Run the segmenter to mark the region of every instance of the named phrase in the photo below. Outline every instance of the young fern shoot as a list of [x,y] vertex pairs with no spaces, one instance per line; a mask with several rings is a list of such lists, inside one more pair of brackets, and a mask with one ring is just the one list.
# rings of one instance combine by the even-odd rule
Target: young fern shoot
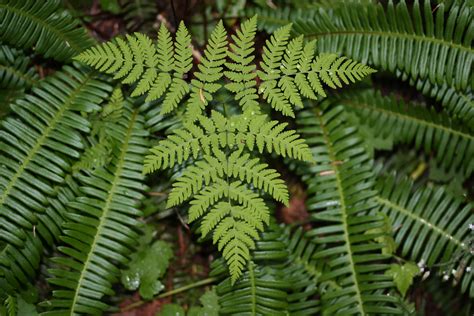
[[[211,35],[201,60],[191,80],[186,81],[192,60],[189,34],[181,22],[173,44],[166,26],[161,26],[156,47],[146,35],[136,34],[125,39],[117,39],[90,49],[77,56],[78,60],[107,73],[113,73],[117,79],[126,77],[121,82],[135,85],[133,95],[147,94],[147,100],[162,99],[161,114],[169,114],[181,104],[185,104],[187,114],[182,128],[175,131],[151,150],[144,163],[144,174],[172,167],[192,160],[175,183],[168,199],[168,208],[190,201],[189,222],[200,221],[200,231],[204,236],[210,234],[228,265],[232,284],[241,276],[251,259],[250,251],[255,248],[255,242],[270,220],[270,212],[262,196],[264,192],[283,204],[288,204],[288,192],[285,184],[276,170],[271,169],[261,161],[264,152],[312,163],[314,158],[305,141],[293,130],[286,129],[287,124],[272,120],[260,110],[260,105],[268,103],[272,108],[286,116],[294,117],[294,107],[303,107],[302,97],[316,99],[317,95],[325,96],[323,83],[333,89],[357,80],[375,71],[366,66],[333,54],[315,55],[315,41],[304,44],[303,37],[290,39],[291,24],[280,28],[266,42],[258,71],[253,46],[255,41],[257,17],[244,21],[230,42],[223,23],[219,22]],[[217,110],[213,97],[222,87],[235,95],[229,106],[235,106],[241,113],[230,116]],[[210,113],[204,110],[210,106]]]

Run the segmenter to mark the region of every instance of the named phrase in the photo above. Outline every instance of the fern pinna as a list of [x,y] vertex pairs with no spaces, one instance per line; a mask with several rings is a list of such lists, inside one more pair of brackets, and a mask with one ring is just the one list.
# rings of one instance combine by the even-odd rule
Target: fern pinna
[[[176,206],[190,199],[189,222],[200,220],[200,229],[203,236],[212,233],[214,242],[222,253],[229,267],[232,284],[236,281],[249,263],[251,249],[255,248],[255,241],[269,220],[269,210],[261,196],[264,191],[280,202],[288,204],[288,193],[277,171],[267,168],[255,152],[272,154],[310,162],[314,160],[308,147],[295,131],[286,129],[286,124],[271,120],[261,109],[262,100],[267,102],[273,109],[287,116],[294,117],[294,107],[302,107],[302,97],[315,98],[319,95],[325,96],[324,84],[334,88],[360,79],[373,72],[371,68],[332,54],[315,55],[315,42],[304,43],[302,37],[290,39],[291,24],[278,29],[265,44],[261,61],[257,70],[253,45],[256,32],[257,17],[253,17],[243,23],[230,42],[222,22],[218,23],[211,35],[197,69],[189,80],[192,58],[189,35],[184,25],[180,24],[175,40],[171,39],[169,32],[163,24],[160,29],[156,45],[146,36],[138,33],[123,39],[118,38],[107,43],[94,47],[80,54],[77,59],[102,71],[115,74],[116,78],[126,78],[121,82],[134,85],[134,95],[147,94],[147,100],[163,98],[162,115],[171,112],[181,104],[186,104],[186,114],[183,126],[153,148],[145,160],[144,172],[148,173],[181,164],[192,159],[193,163],[183,171],[182,175],[175,183],[168,200],[168,206]],[[230,109],[219,110],[216,106],[210,113],[206,109],[215,105],[213,97],[222,87],[234,94],[233,112],[240,109],[240,114],[230,115]]]

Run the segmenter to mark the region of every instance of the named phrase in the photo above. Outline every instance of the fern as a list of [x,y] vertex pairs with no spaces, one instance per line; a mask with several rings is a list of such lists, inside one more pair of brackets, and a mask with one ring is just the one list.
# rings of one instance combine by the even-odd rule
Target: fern
[[427,96],[431,97],[442,104],[450,113],[463,121],[466,125],[472,129],[474,126],[474,99],[472,91],[468,92],[458,91],[454,88],[444,84],[441,86],[433,84],[428,80],[419,80],[410,80],[410,84]]
[[[272,195],[276,200],[287,203],[288,195],[277,173],[254,159],[249,166],[243,167],[243,160],[253,156],[247,154],[255,149],[299,160],[312,161],[312,157],[306,145],[293,130],[284,131],[286,124],[270,121],[257,108],[258,92],[277,110],[286,115],[294,116],[292,106],[302,106],[302,96],[315,98],[315,93],[324,94],[323,82],[334,89],[345,83],[353,82],[373,72],[372,68],[332,55],[314,56],[314,41],[303,47],[302,37],[289,41],[290,25],[280,28],[266,44],[260,71],[254,72],[252,49],[255,33],[256,16],[243,23],[241,28],[233,38],[234,42],[229,49],[227,35],[222,22],[218,23],[211,35],[207,46],[189,87],[182,77],[190,69],[188,56],[183,43],[189,40],[184,26],[178,31],[175,48],[175,60],[179,70],[177,79],[184,84],[176,89],[171,87],[164,99],[161,114],[165,114],[173,110],[189,91],[184,128],[178,129],[152,149],[150,154],[145,159],[144,174],[160,169],[171,168],[192,158],[197,166],[188,169],[174,187],[168,202],[169,207],[175,206],[194,196],[189,211],[189,221],[201,220],[201,231],[204,236],[213,232],[213,239],[229,265],[232,284],[241,275],[250,258],[250,250],[255,247],[255,241],[269,219],[269,212],[262,198],[252,190],[259,189]],[[119,46],[111,42],[94,47],[79,55],[77,59],[106,73],[116,73],[117,78],[127,76],[123,83],[134,83],[140,79],[134,92],[146,93],[149,89],[149,82],[157,75],[155,49],[149,37],[139,34],[128,38],[128,42],[117,40]],[[222,87],[235,94],[235,98],[243,109],[243,113],[227,118],[227,109],[224,104],[224,115],[212,109],[210,117],[205,116],[205,110]],[[163,33],[158,36],[158,55],[170,51],[170,40],[162,26]],[[210,163],[222,162],[222,168],[210,169]],[[261,81],[260,91],[256,91],[256,74]],[[222,84],[224,73],[231,83]],[[150,93],[146,99],[150,100],[156,98]],[[304,72],[302,76],[297,73],[299,67]],[[166,101],[170,99],[174,100],[171,106]],[[284,64],[280,71],[279,64],[282,60]],[[159,83],[168,81],[160,78]]]
[[164,102],[162,108],[162,115],[171,112],[189,91],[188,84],[182,79],[191,68],[192,56],[190,47],[190,37],[185,26],[181,23],[176,36],[174,51],[172,45],[170,34],[168,30],[163,24],[160,29],[157,46],[154,45],[148,36],[138,33],[131,35],[127,35],[126,40],[119,38],[87,50],[76,57],[76,59],[107,73],[115,73],[115,79],[123,78],[121,82],[129,84],[138,83],[131,96],[138,96],[148,92],[147,101],[158,99],[164,95]]
[[36,73],[32,67],[29,67],[31,61],[28,57],[23,55],[21,52],[6,45],[0,45],[0,89],[17,89],[28,88],[37,83],[38,77]]
[[225,72],[225,75],[231,82],[224,87],[235,94],[235,98],[244,111],[259,113],[260,111],[258,101],[256,77],[255,70],[256,66],[250,63],[255,59],[252,54],[254,50],[253,46],[256,33],[257,17],[254,17],[243,23],[240,30],[237,30],[237,34],[231,36],[234,43],[230,44],[230,49],[228,52],[228,56],[231,62],[227,62],[225,66],[230,70]]
[[202,59],[198,67],[198,71],[194,73],[195,79],[191,80],[191,94],[188,107],[187,108],[189,117],[193,119],[202,112],[212,99],[212,93],[214,93],[222,86],[217,82],[223,75],[223,65],[227,56],[227,34],[221,20],[217,25],[211,35],[207,45]]
[[288,42],[291,24],[277,30],[266,44],[260,65],[262,70],[257,73],[262,81],[259,89],[263,96],[272,107],[285,115],[294,117],[292,106],[302,107],[301,95],[309,98],[316,99],[316,94],[326,97],[322,84],[323,82],[332,88],[342,87],[342,81],[346,84],[359,80],[373,72],[371,68],[332,54],[323,54],[314,59],[315,42],[308,42],[303,49],[303,37],[298,37]]
[[392,138],[395,143],[413,144],[417,148],[423,148],[428,155],[433,151],[437,162],[447,169],[461,169],[467,176],[474,171],[474,136],[472,132],[456,120],[452,119],[444,113],[439,113],[419,105],[412,104],[408,105],[402,101],[397,101],[394,96],[385,97],[371,89],[362,93],[341,95],[336,102],[356,112],[362,123],[370,127],[375,135]]
[[376,206],[372,169],[372,164],[364,149],[362,140],[358,137],[357,129],[346,122],[342,106],[318,108],[311,112],[304,112],[298,120],[303,134],[312,148],[313,153],[318,159],[318,163],[310,169],[305,178],[309,185],[308,193],[314,196],[308,200],[308,206],[312,214],[312,219],[318,223],[318,227],[314,228],[310,234],[314,237],[314,243],[326,246],[314,254],[313,258],[325,261],[331,269],[320,278],[320,282],[332,280],[342,285],[322,294],[323,307],[326,313],[369,314],[375,313],[391,314],[398,313],[398,309],[393,305],[398,301],[393,297],[384,296],[383,292],[393,286],[389,277],[377,272],[386,270],[389,266],[381,262],[389,256],[382,253],[383,244],[375,243],[380,234],[370,231],[383,225],[383,218],[379,215],[369,215],[368,211],[373,210]]
[[[213,112],[212,118],[197,117],[202,126],[189,122],[184,130],[178,130],[151,150],[152,154],[146,157],[144,172],[151,172],[158,169],[172,167],[177,163],[181,164],[192,156],[196,159],[202,156],[202,160],[197,162],[186,170],[174,185],[168,200],[168,207],[179,205],[194,195],[189,212],[189,220],[194,221],[202,217],[201,229],[204,236],[214,230],[213,240],[223,252],[228,261],[233,283],[240,276],[250,256],[249,250],[255,247],[253,239],[258,238],[258,233],[269,220],[269,212],[263,200],[246,186],[246,182],[272,195],[275,199],[288,204],[288,195],[286,187],[275,170],[267,169],[266,165],[258,163],[258,159],[248,160],[250,154],[243,154],[243,150],[264,150],[293,158],[307,160],[312,159],[307,147],[293,131],[283,131],[286,124],[279,124],[275,121],[266,122],[266,115],[249,117],[245,114],[227,119],[217,112]],[[221,150],[232,151],[227,154]]]
[[[381,177],[378,182],[377,186],[380,193],[376,198],[380,211],[385,213],[391,218],[395,233],[395,240],[399,246],[402,255],[418,262],[424,262],[429,268],[438,265],[445,266],[450,274],[452,266],[460,265],[473,268],[472,239],[469,224],[473,222],[472,205],[467,204],[445,192],[444,188],[431,186],[420,188],[414,191],[412,182],[407,180],[397,182],[391,177]],[[462,291],[467,291],[472,298],[474,295],[474,284],[472,274],[464,273],[460,282]]]
[[1,237],[7,244],[21,247],[26,237],[25,232],[32,231],[33,227],[37,222],[37,214],[44,212],[44,207],[48,205],[47,197],[55,194],[53,184],[59,185],[64,182],[65,176],[70,169],[69,157],[78,159],[83,146],[79,132],[89,130],[89,123],[76,112],[82,111],[87,112],[98,109],[98,105],[107,95],[108,86],[89,77],[80,71],[71,67],[64,67],[63,71],[50,78],[43,81],[34,89],[32,94],[28,95],[12,104],[12,109],[18,116],[10,116],[2,122],[2,128],[0,132],[2,157],[0,163],[6,167],[1,168],[0,189],[0,221],[3,232]]
[[[326,52],[341,52],[347,56],[359,61],[371,64],[393,72],[401,76],[415,80],[428,80],[433,84],[460,92],[470,93],[473,87],[472,75],[470,71],[474,56],[471,45],[472,39],[469,31],[473,22],[471,9],[466,4],[451,6],[445,19],[445,6],[441,3],[433,13],[429,0],[425,0],[421,5],[419,1],[415,1],[410,13],[404,0],[395,5],[391,1],[385,10],[381,4],[374,6],[366,6],[359,4],[348,4],[332,12],[320,10],[314,17],[308,20],[301,20],[295,23],[295,32],[310,38],[318,38],[318,50]],[[469,113],[474,110],[469,108]]]
[[143,129],[143,118],[128,106],[124,110],[117,136],[122,137],[116,141],[120,144],[114,148],[112,162],[106,167],[97,170],[91,174],[82,173],[78,177],[82,184],[81,193],[69,206],[75,211],[68,214],[61,239],[67,244],[58,248],[67,257],[58,257],[51,259],[61,267],[48,270],[54,276],[47,281],[64,289],[53,292],[54,299],[43,303],[44,307],[52,308],[52,312],[46,312],[45,315],[63,313],[77,314],[75,313],[101,314],[108,306],[102,302],[103,296],[113,294],[112,285],[119,275],[118,265],[127,264],[128,255],[138,239],[137,229],[140,224],[136,218],[142,213],[136,208],[136,202],[143,196],[139,191],[144,188],[142,181],[140,156],[146,151],[146,134]]
[[91,38],[87,36],[85,29],[79,28],[77,20],[73,19],[69,13],[59,8],[61,4],[59,0],[2,0],[0,4],[0,19],[1,23],[0,32],[0,41],[22,48],[32,48],[37,52],[47,57],[51,57],[60,61],[66,61],[78,53],[91,46],[93,42]]

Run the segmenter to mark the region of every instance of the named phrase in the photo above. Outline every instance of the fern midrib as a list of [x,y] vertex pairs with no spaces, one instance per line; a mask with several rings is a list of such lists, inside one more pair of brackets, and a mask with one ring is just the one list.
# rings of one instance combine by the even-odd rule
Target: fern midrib
[[10,194],[10,191],[15,187],[17,182],[21,177],[29,164],[36,155],[39,150],[43,147],[44,143],[48,138],[50,133],[56,128],[56,126],[61,120],[65,112],[68,111],[73,102],[76,96],[83,87],[87,85],[92,78],[88,75],[69,95],[68,101],[64,103],[62,107],[56,113],[52,120],[49,122],[48,127],[45,128],[43,133],[24,160],[17,170],[14,176],[10,180],[9,184],[5,188],[0,198],[0,206],[2,206]]
[[73,300],[71,305],[70,316],[74,316],[74,310],[78,300],[83,281],[96,248],[98,240],[102,237],[102,230],[108,216],[111,204],[115,196],[118,183],[121,178],[127,152],[130,140],[137,115],[137,111],[134,111],[131,118],[123,144],[121,148],[121,152],[116,169],[114,173],[115,175],[110,190],[109,190],[107,199],[103,209],[103,213],[99,219],[99,225],[96,234],[92,243],[79,278],[77,284]]
[[256,283],[254,271],[254,267],[252,262],[249,262],[248,267],[249,275],[250,287],[251,307],[251,315],[257,315],[256,307],[257,302],[256,301]]
[[29,18],[37,23],[41,25],[46,29],[48,29],[65,42],[67,46],[72,48],[77,53],[81,52],[82,48],[76,45],[71,39],[71,41],[63,34],[68,34],[60,31],[50,25],[46,23],[42,20],[31,14],[27,11],[23,11],[16,8],[4,4],[0,4],[0,8],[4,8],[4,9],[12,11],[19,15],[23,15]]
[[460,136],[460,137],[471,140],[474,140],[474,135],[467,134],[457,130],[441,125],[436,124],[432,122],[412,116],[411,116],[390,110],[385,109],[378,107],[371,106],[367,103],[363,102],[354,102],[350,100],[346,99],[343,105],[348,105],[354,108],[369,109],[370,111],[379,112],[384,114],[389,117],[392,116],[398,117],[404,120],[409,121],[417,122],[418,124],[427,126],[436,129],[441,130],[447,133]]
[[[11,73],[15,76],[20,78],[25,81],[31,86],[32,86],[37,83],[37,80],[33,79],[33,78],[28,76],[24,73],[20,71],[19,71],[15,68],[10,66],[2,65],[0,63],[0,71],[10,72]],[[17,87],[20,88],[22,87]]]
[[474,49],[463,45],[454,43],[446,40],[433,37],[424,36],[412,34],[405,34],[389,31],[381,32],[383,31],[352,30],[354,31],[332,31],[328,32],[308,33],[303,33],[305,36],[305,38],[317,38],[325,37],[343,35],[365,35],[369,36],[376,35],[385,37],[389,37],[405,39],[411,39],[416,41],[433,43],[439,45],[443,46],[447,46],[453,49],[457,49],[462,51],[466,51],[471,54],[474,54]]
[[[355,269],[355,264],[353,258],[353,254],[350,241],[349,234],[348,235],[349,226],[347,220],[347,211],[345,201],[345,196],[339,169],[337,164],[330,164],[332,170],[334,171],[336,179],[336,183],[339,197],[341,210],[343,213],[341,217],[344,228],[344,235],[346,250],[348,255],[352,278],[354,283],[354,287],[357,301],[357,308],[362,316],[366,315],[363,302]],[[320,111],[316,110],[316,114],[319,120],[324,140],[327,145],[328,153],[330,161],[334,162],[340,160],[335,156],[333,145],[329,137],[329,134],[323,121]]]
[[432,224],[428,221],[414,213],[405,208],[386,199],[378,195],[375,199],[380,203],[385,205],[394,210],[422,224],[426,227],[435,232],[442,237],[451,241],[464,250],[468,251],[468,248],[466,244],[462,242],[458,239],[441,228],[437,226]]

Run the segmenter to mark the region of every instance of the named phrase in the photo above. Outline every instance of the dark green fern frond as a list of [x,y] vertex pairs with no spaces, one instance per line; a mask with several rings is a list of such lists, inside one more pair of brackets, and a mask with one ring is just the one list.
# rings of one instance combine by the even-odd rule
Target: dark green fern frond
[[381,4],[368,6],[357,4],[348,4],[334,11],[319,10],[313,18],[306,20],[300,20],[295,23],[295,33],[303,34],[308,38],[318,39],[318,49],[322,52],[341,53],[355,60],[388,70],[402,76],[406,74],[406,78],[428,80],[433,84],[450,87],[457,91],[470,93],[473,87],[472,72],[471,70],[474,56],[472,45],[472,28],[474,21],[472,8],[465,4],[452,6],[447,13],[442,3],[433,12],[430,0],[424,0],[422,4],[417,0],[409,10],[404,0],[395,5],[391,0],[385,10]]
[[262,70],[257,73],[262,82],[259,91],[271,106],[285,115],[294,117],[293,107],[303,107],[300,95],[316,100],[316,95],[327,96],[323,87],[323,83],[334,89],[342,86],[342,83],[348,84],[364,77],[374,72],[371,68],[348,59],[332,54],[322,54],[315,57],[315,41],[309,42],[303,46],[303,36],[289,40],[291,25],[290,24],[275,31],[270,40],[267,40],[260,65]]
[[247,271],[234,285],[229,278],[220,283],[216,288],[217,293],[219,296],[220,313],[228,315],[287,315],[287,295],[286,290],[290,284],[287,281],[279,278],[274,274],[278,273],[272,269],[266,269],[249,262]]
[[30,59],[19,51],[6,45],[0,45],[0,89],[21,89],[30,87],[37,83],[38,77],[33,67],[30,67]]
[[389,265],[382,263],[389,255],[382,254],[383,244],[375,242],[376,238],[381,237],[380,233],[372,233],[373,229],[384,226],[383,217],[378,215],[369,215],[368,212],[377,206],[375,199],[376,192],[373,187],[372,163],[364,148],[363,140],[359,138],[356,128],[347,123],[344,117],[344,109],[340,106],[318,108],[301,114],[298,120],[301,130],[313,152],[317,164],[305,173],[305,179],[308,184],[308,195],[312,197],[307,201],[311,217],[319,225],[308,233],[316,244],[325,246],[313,255],[313,259],[324,260],[330,269],[320,277],[319,282],[334,281],[341,285],[340,289],[336,287],[321,294],[323,308],[327,314],[335,314],[339,313],[364,315],[369,314],[396,314],[400,312],[395,305],[397,301],[395,297],[391,297],[384,295],[393,285],[389,277],[383,274]]
[[44,209],[48,204],[48,197],[56,194],[53,187],[64,182],[65,176],[71,169],[69,158],[77,159],[82,151],[83,145],[80,132],[88,132],[90,128],[88,121],[77,112],[88,112],[98,109],[101,102],[108,95],[109,86],[101,82],[94,80],[80,71],[71,67],[65,67],[62,71],[43,81],[28,95],[12,104],[11,108],[15,115],[7,118],[2,122],[2,129],[0,133],[0,150],[2,154],[0,158],[2,166],[0,174],[0,225],[2,229],[1,238],[8,244],[21,247],[26,237],[25,231],[32,231],[37,222],[37,213],[44,213]]
[[406,103],[402,101],[397,101],[394,96],[384,98],[380,93],[373,90],[368,90],[361,93],[354,94],[350,93],[341,95],[336,102],[351,110],[355,111],[361,122],[369,127],[375,135],[392,138],[393,143],[414,144],[416,148],[423,148],[427,154],[434,152],[437,162],[447,169],[461,169],[467,176],[474,171],[474,133],[465,127],[459,122],[450,118],[445,112],[438,113],[420,105]]
[[463,292],[468,292],[470,296],[474,297],[474,282],[472,273],[464,272],[464,267],[474,268],[473,239],[470,224],[474,223],[474,215],[472,211],[472,205],[466,204],[461,200],[448,194],[443,187],[437,186],[422,187],[413,192],[413,182],[406,180],[396,182],[393,177],[381,177],[378,182],[379,195],[375,198],[379,205],[378,211],[383,212],[389,216],[393,225],[395,236],[395,240],[402,255],[429,267],[440,266],[442,270],[451,273],[451,269],[455,269],[460,266],[463,274],[456,276]]
[[67,244],[58,248],[67,256],[51,259],[61,267],[48,270],[54,276],[47,281],[63,288],[52,293],[54,297],[51,301],[43,303],[44,307],[52,308],[51,312],[46,312],[45,315],[56,315],[60,313],[77,314],[75,313],[100,314],[108,307],[103,301],[103,296],[113,294],[112,285],[119,276],[118,265],[127,264],[128,256],[139,237],[136,231],[140,224],[137,218],[142,213],[135,207],[142,196],[141,191],[146,187],[142,184],[143,178],[140,172],[142,162],[141,158],[147,149],[146,133],[143,127],[143,118],[128,106],[124,109],[123,118],[116,133],[118,144],[114,149],[112,162],[106,167],[97,170],[91,174],[82,174],[77,177],[83,185],[80,189],[81,193],[69,206],[76,211],[66,214],[67,221],[63,226],[63,235],[61,239]]
[[444,84],[441,86],[431,83],[428,79],[424,80],[417,79],[419,80],[410,80],[410,84],[423,93],[435,99],[445,107],[449,113],[466,123],[466,125],[472,129],[474,129],[474,95],[472,90],[468,92],[455,90],[455,88]]
[[162,115],[174,110],[189,90],[188,84],[182,79],[191,68],[192,56],[190,45],[190,37],[185,26],[181,23],[176,35],[174,45],[168,30],[163,24],[160,29],[156,46],[148,36],[138,33],[127,35],[125,39],[117,38],[113,41],[96,46],[81,53],[76,59],[105,73],[115,74],[115,79],[122,79],[122,83],[129,84],[137,83],[131,96],[138,96],[147,93],[147,101],[152,101],[164,96]]
[[60,61],[66,61],[90,46],[95,42],[88,35],[85,29],[79,26],[78,21],[72,17],[69,13],[61,8],[61,2],[58,0],[1,0],[0,5],[0,41],[19,47],[27,49],[34,49],[34,51],[47,57],[50,57]]

